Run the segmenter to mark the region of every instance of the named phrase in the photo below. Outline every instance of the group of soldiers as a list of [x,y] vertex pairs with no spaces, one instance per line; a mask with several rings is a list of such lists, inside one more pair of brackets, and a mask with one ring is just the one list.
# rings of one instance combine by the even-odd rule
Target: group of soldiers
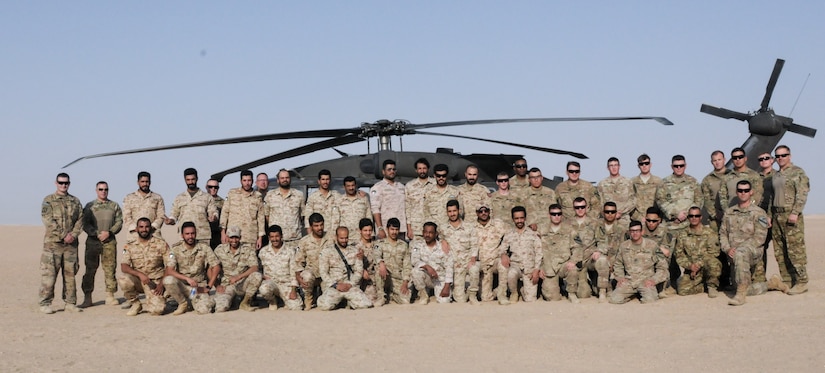
[[[467,166],[462,186],[449,185],[447,165],[431,166],[424,157],[415,163],[416,177],[405,185],[396,179],[396,163],[386,159],[382,165],[383,177],[364,194],[353,177],[343,178],[344,194],[331,189],[332,172],[323,169],[318,175],[318,189],[305,199],[303,192],[291,187],[291,173],[282,169],[276,175],[277,187],[270,189],[268,174],[258,174],[253,184],[253,172],[241,171],[240,187],[229,190],[225,199],[218,195],[219,180],[209,179],[205,191],[199,189],[196,169],[183,171],[187,190],[175,197],[170,215],[166,215],[163,197],[151,191],[151,174],[138,172],[138,190],[125,196],[122,207],[108,199],[108,183],[96,183],[97,198],[84,207],[69,193],[70,175],[59,173],[55,182],[57,190],[43,200],[42,217],[46,229],[41,266],[40,311],[51,315],[56,277],[62,270],[65,311],[76,312],[93,305],[94,276],[102,262],[106,288],[105,305],[119,305],[115,292],[122,290],[129,316],[164,313],[170,297],[178,304],[172,314],[223,312],[235,307],[254,312],[264,299],[271,310],[332,309],[345,305],[354,309],[397,303],[460,302],[509,304],[520,301],[578,299],[598,296],[599,302],[623,303],[637,296],[644,304],[675,293],[686,295],[706,292],[712,298],[731,285],[735,290],[731,305],[744,305],[746,295],[759,295],[770,289],[797,295],[807,290],[803,211],[810,183],[803,170],[791,163],[790,148],[781,144],[772,157],[768,152],[759,156],[761,171],[749,170],[744,149],[736,148],[731,152],[733,170],[725,168],[725,154],[718,150],[710,156],[714,170],[700,182],[685,173],[687,163],[681,154],[671,157],[672,174],[662,179],[650,173],[651,159],[645,153],[636,158],[640,173],[632,178],[621,176],[619,159],[611,157],[607,162],[608,176],[595,185],[581,178],[579,162],[566,163],[567,178],[554,189],[544,186],[542,172],[521,159],[513,163],[513,172],[498,172],[494,192],[479,183],[478,167]],[[82,280],[83,302],[77,307],[75,275],[78,269],[78,244],[81,231],[86,232],[85,273]],[[780,272],[768,281],[765,274],[767,244],[772,240]],[[170,247],[159,231],[163,224],[178,225],[181,240]],[[117,243],[115,236],[125,226],[127,233],[117,274]]]

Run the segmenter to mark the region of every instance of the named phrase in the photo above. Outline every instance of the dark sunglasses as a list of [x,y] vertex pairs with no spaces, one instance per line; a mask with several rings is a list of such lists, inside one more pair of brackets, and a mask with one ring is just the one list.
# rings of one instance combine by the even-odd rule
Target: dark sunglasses
[[217,189],[215,190],[219,189],[219,186],[217,186],[207,185],[207,188],[210,189]]
[[638,162],[638,165],[641,166],[645,166],[650,165],[650,161],[644,161],[642,162]]
[[57,184],[62,185],[70,185],[70,181],[57,181]]
[[787,154],[775,154],[775,157],[780,158],[784,158],[790,156],[790,153],[785,153]]
[[700,214],[689,214],[688,217],[691,218],[700,218],[703,216]]
[[687,165],[683,164],[673,164],[672,167],[675,168],[683,168]]
[[737,189],[737,193],[747,193],[751,191],[751,189],[749,188],[745,189]]
[[616,210],[603,210],[603,213],[606,214],[614,214],[618,211]]
[[744,156],[746,155],[734,155],[736,156],[731,156],[731,159],[734,160],[740,160],[746,157]]
[[771,157],[769,156],[765,156],[767,157],[761,157],[757,159],[760,161],[764,161],[771,160]]
[[512,167],[517,168],[527,168],[527,165],[525,164],[516,164]]
[[646,219],[646,222],[655,223],[659,222],[661,220],[655,219]]
[[576,174],[580,173],[580,170],[567,170],[568,173]]

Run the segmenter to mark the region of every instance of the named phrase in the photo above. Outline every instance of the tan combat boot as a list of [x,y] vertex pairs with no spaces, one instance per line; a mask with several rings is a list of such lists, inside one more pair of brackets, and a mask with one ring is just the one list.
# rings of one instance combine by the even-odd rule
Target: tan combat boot
[[518,301],[519,295],[517,291],[515,291],[510,294],[509,301],[511,303],[517,303]]
[[184,301],[185,302],[179,303],[177,309],[171,314],[175,316],[180,315],[181,315],[187,312],[189,309],[188,303]]
[[579,304],[581,302],[576,294],[571,292],[571,293],[568,294],[568,298],[571,303],[575,304]]
[[500,286],[497,290],[497,295],[498,303],[501,305],[509,305],[510,303],[508,299],[507,300],[506,290],[507,292],[506,287],[502,287]]
[[48,305],[42,305],[44,306],[40,306],[40,312],[44,313],[45,314],[53,314],[56,312]]
[[312,291],[312,290],[307,291],[306,289],[304,292],[304,311],[308,311],[312,309],[312,305],[314,298]]
[[787,284],[783,282],[781,278],[778,274],[774,274],[768,281],[767,285],[769,290],[777,290],[782,292],[786,294],[789,292],[790,288]]
[[64,311],[68,312],[72,312],[76,313],[83,312],[83,310],[79,308],[74,304],[66,304],[64,310]]
[[472,291],[468,292],[469,299],[469,303],[472,305],[478,305],[480,304],[477,298],[477,292],[475,291]]
[[708,290],[708,292],[707,293],[709,298],[717,298],[719,293],[716,287],[710,287],[709,285]]
[[126,315],[129,316],[135,316],[139,314],[142,310],[142,305],[139,300],[138,302],[137,300],[132,302],[131,307],[127,313]]
[[254,296],[254,294],[250,295],[251,294],[245,294],[239,305],[239,309],[251,312],[253,312],[257,309],[255,307],[251,305],[251,301]]
[[599,303],[603,303],[607,301],[607,293],[606,289],[599,289],[599,294],[598,301]]
[[787,294],[792,295],[796,295],[804,293],[808,291],[807,287],[807,283],[797,283],[797,284],[790,288],[790,289]]
[[91,294],[87,293],[88,294],[84,294],[84,298],[83,302],[78,306],[81,308],[87,308],[92,306],[93,304],[92,298]]
[[115,298],[114,293],[115,292],[107,292],[106,295],[105,304],[108,305],[115,305],[113,306],[119,305],[119,301]]
[[422,290],[418,290],[418,297],[417,304],[426,305],[429,303],[429,296],[426,290],[426,289]]
[[734,306],[738,306],[746,304],[746,296],[749,286],[747,285],[738,285],[737,287],[735,297],[730,300],[728,304]]

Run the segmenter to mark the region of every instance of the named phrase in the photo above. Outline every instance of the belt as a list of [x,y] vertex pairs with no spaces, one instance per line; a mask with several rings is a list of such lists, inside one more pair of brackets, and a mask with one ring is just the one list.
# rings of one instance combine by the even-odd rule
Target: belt
[[771,210],[774,213],[780,213],[789,212],[790,210],[783,207],[772,207]]

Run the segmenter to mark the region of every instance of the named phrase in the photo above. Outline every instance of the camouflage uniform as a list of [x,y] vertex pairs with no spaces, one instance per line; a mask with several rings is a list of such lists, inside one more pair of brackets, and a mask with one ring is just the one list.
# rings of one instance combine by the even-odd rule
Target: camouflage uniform
[[220,226],[222,230],[226,230],[230,226],[237,226],[241,232],[241,238],[240,242],[243,244],[256,244],[258,238],[265,235],[265,218],[263,201],[259,192],[253,190],[248,192],[245,191],[241,188],[233,188],[228,193],[221,211],[220,218]]
[[130,234],[127,240],[129,242],[137,240],[137,235],[135,232],[138,218],[146,217],[151,221],[151,225],[154,231],[153,235],[157,237],[161,237],[161,228],[166,217],[164,200],[160,195],[151,191],[145,195],[139,190],[125,196],[122,209],[123,215],[123,223]]
[[164,275],[165,267],[170,265],[172,257],[169,245],[161,238],[152,236],[145,244],[138,240],[128,243],[124,246],[122,263],[126,264],[135,270],[144,274],[152,281],[148,284],[143,284],[137,276],[125,273],[120,273],[116,276],[119,287],[122,289],[124,297],[128,303],[134,304],[138,302],[138,294],[143,293],[146,297],[146,310],[152,314],[161,315],[166,307],[166,301],[164,295],[156,295],[152,292],[157,283],[162,281]]
[[[685,269],[684,274],[678,279],[678,295],[689,295],[703,293],[705,283],[709,289],[719,289],[719,278],[723,266],[717,257],[720,252],[720,245],[717,232],[708,226],[702,226],[698,232],[688,229],[681,233],[676,241],[674,254],[678,265]],[[700,265],[700,269],[692,279],[690,276],[690,267],[693,263]]]
[[349,232],[358,232],[360,220],[365,218],[372,221],[373,217],[371,213],[369,198],[366,196],[356,195],[351,197],[345,194],[340,197],[338,204],[338,210],[340,213],[340,220],[339,225],[349,228]]
[[634,185],[629,179],[621,175],[615,178],[608,177],[599,182],[597,188],[601,201],[601,205],[589,205],[591,210],[597,210],[596,216],[606,202],[614,202],[617,206],[617,210],[620,214],[618,221],[621,225],[628,226],[630,222],[630,215],[636,207],[636,199],[634,191]]
[[630,179],[631,181],[636,201],[636,205],[631,215],[631,220],[643,221],[646,213],[646,209],[655,205],[655,198],[657,189],[662,185],[662,179],[654,175],[650,174],[646,182],[638,175]]
[[[123,225],[122,210],[116,202],[110,200],[102,201],[96,199],[86,204],[83,211],[83,229],[87,234],[85,249],[85,270],[81,288],[85,294],[91,294],[94,289],[94,281],[96,272],[102,261],[106,290],[113,293],[117,291],[117,283],[115,277],[117,262],[117,242],[115,237],[121,230]],[[101,242],[96,235],[103,231],[111,233],[106,241]]]
[[258,290],[261,296],[269,302],[270,306],[277,305],[277,301],[276,297],[281,298],[288,310],[302,310],[302,303],[300,298],[290,299],[289,296],[292,291],[297,291],[298,283],[295,276],[296,272],[301,270],[295,259],[295,250],[283,246],[276,251],[270,244],[266,247],[261,249],[258,254],[263,270],[263,280]]
[[521,204],[526,210],[526,218],[525,225],[529,226],[534,224],[539,225],[543,225],[550,224],[549,213],[548,209],[551,204],[557,203],[557,194],[551,189],[542,185],[539,189],[530,187],[525,188],[518,192],[518,198]]
[[[660,224],[655,231],[649,231],[646,224],[643,222],[643,237],[656,243],[659,248],[659,254],[668,265],[669,270],[668,272],[667,283],[672,285],[678,280],[680,272],[673,256],[675,248],[675,238],[673,233],[679,233],[669,231]],[[663,255],[666,250],[670,255]]]
[[515,228],[514,222],[512,221],[511,212],[512,208],[518,205],[522,205],[523,203],[513,191],[509,191],[509,194],[503,195],[498,192],[493,192],[490,198],[490,206],[491,210],[490,215],[490,219],[497,219],[508,226],[508,228]]
[[509,251],[510,255],[510,265],[506,276],[509,290],[512,294],[516,294],[518,289],[518,281],[522,280],[522,299],[526,302],[531,302],[536,300],[537,294],[537,284],[533,284],[531,280],[532,272],[540,268],[543,256],[542,247],[542,241],[538,234],[527,227],[520,233],[516,228],[505,234],[502,244],[502,250]]
[[625,303],[634,295],[639,293],[642,303],[650,303],[658,300],[657,286],[644,287],[644,282],[649,279],[658,284],[668,280],[668,263],[659,252],[659,245],[650,239],[642,238],[642,242],[638,245],[629,240],[622,243],[619,247],[618,255],[614,264],[614,276],[619,282],[615,290],[610,294],[609,302],[615,304]]
[[719,196],[719,192],[727,177],[727,175],[731,172],[729,169],[725,169],[721,175],[714,170],[704,177],[701,183],[700,188],[703,198],[703,204],[695,206],[703,207],[708,214],[710,227],[718,232],[719,227],[718,225],[722,218],[722,214],[726,208],[726,207],[720,209],[718,204]]
[[241,244],[236,252],[233,254],[229,243],[219,245],[214,252],[220,261],[222,268],[222,272],[221,285],[225,287],[224,293],[215,293],[216,312],[223,312],[229,310],[236,295],[243,295],[251,298],[258,290],[262,281],[262,276],[260,272],[254,272],[245,278],[239,281],[234,284],[230,284],[230,278],[241,274],[245,272],[250,268],[254,266],[258,266],[258,261],[254,247],[247,244]]
[[[82,206],[77,198],[69,194],[63,195],[53,193],[44,198],[41,208],[41,217],[45,228],[44,247],[41,257],[40,267],[41,273],[41,284],[39,292],[40,306],[50,306],[54,296],[54,289],[57,278],[58,272],[62,271],[63,279],[63,300],[68,304],[76,305],[76,287],[75,274],[79,268],[78,257],[78,238],[82,230],[82,223],[84,218]],[[62,243],[68,233],[73,234],[74,240],[72,244]]]
[[[447,223],[448,219],[446,211],[446,205],[449,200],[457,200],[460,196],[460,192],[458,188],[452,185],[448,185],[443,189],[439,188],[434,184],[426,189],[424,193],[424,218],[425,222],[435,222],[440,226]],[[464,210],[464,205],[459,205],[459,214],[462,215]]]
[[[179,241],[171,246],[171,254],[166,266],[175,268],[177,272],[196,281],[199,288],[208,285],[207,268],[217,266],[221,264],[218,258],[209,245],[202,242],[196,242],[194,246],[190,247],[183,241]],[[163,277],[164,287],[168,293],[179,305],[186,304],[191,287],[187,282],[170,275]],[[192,306],[200,315],[209,313],[215,308],[215,300],[206,293],[200,293],[191,299]]]
[[767,233],[768,217],[764,210],[751,203],[748,207],[742,209],[739,205],[728,208],[725,212],[719,234],[722,252],[727,253],[731,248],[735,249],[735,254],[733,258],[733,276],[738,286],[750,285],[752,270],[762,259],[764,238]]
[[[473,217],[475,216],[474,212],[482,205],[489,206],[490,199],[488,195],[489,189],[483,185],[478,183],[471,185],[465,182],[465,183],[459,186],[459,196],[458,198],[460,206],[464,209],[465,213]],[[465,218],[463,214],[461,218]]]
[[384,289],[379,287],[377,284],[379,280],[377,279],[378,255],[377,249],[378,243],[374,240],[367,242],[363,242],[359,237],[354,240],[349,241],[349,245],[362,254],[362,262],[365,274],[367,274],[362,276],[361,284],[361,288],[375,306],[382,306],[385,302],[385,296]]
[[[806,268],[807,258],[804,234],[804,223],[803,210],[805,206],[810,188],[809,178],[801,168],[791,164],[784,170],[776,171],[773,176],[774,199],[771,211],[773,215],[773,227],[772,231],[774,246],[774,252],[779,266],[779,270],[782,281],[788,284],[807,284],[808,276]],[[788,225],[788,217],[792,214],[798,214],[796,225]]]
[[193,195],[186,191],[175,197],[170,216],[175,220],[179,234],[183,222],[193,222],[196,227],[196,240],[209,244],[211,239],[211,232],[209,218],[214,216],[216,219],[219,214],[217,207],[212,196],[200,190]]
[[[221,231],[220,218],[210,222],[211,237],[210,238],[210,247],[214,250],[221,242],[222,238]],[[218,212],[218,216],[220,217],[223,207],[225,199],[217,195],[213,197],[213,202]]]
[[[372,307],[372,303],[360,287],[363,271],[363,261],[357,257],[358,251],[352,247],[339,248],[337,244],[328,245],[322,249],[319,258],[320,273],[322,280],[322,294],[318,299],[318,309],[327,311],[334,309],[342,300],[346,300],[348,306],[352,309],[362,309]],[[352,286],[347,292],[338,291],[334,286],[340,283],[346,283]],[[346,264],[339,254],[338,250],[343,254]]]
[[[598,229],[599,221],[586,216],[581,220],[575,218],[571,219],[571,224],[576,233],[574,240],[577,244],[581,246],[581,255],[579,259],[582,263],[578,276],[578,287],[577,296],[580,298],[587,298],[591,296],[591,286],[589,286],[590,274],[595,272],[597,276],[596,284],[596,288],[607,290],[609,286],[610,266],[608,258],[608,247],[606,242],[598,242],[596,232]],[[595,252],[600,252],[599,258],[594,261],[592,257]]]
[[510,192],[519,192],[526,188],[530,188],[529,178],[530,177],[526,176],[522,179],[519,178],[517,174],[509,178],[509,188]]
[[[278,225],[282,228],[284,241],[289,242],[302,238],[302,231],[301,210],[304,203],[304,194],[297,189],[291,188],[285,196],[281,193],[280,189],[276,189],[267,194],[264,200],[265,204],[264,209],[268,224],[271,225]],[[338,223],[339,219],[337,217],[332,221],[325,221],[325,226],[328,227]],[[334,202],[330,205],[334,206]]]
[[[424,194],[426,189],[435,185],[435,180],[432,178],[427,178],[424,182],[417,178],[405,184],[405,201],[406,223],[410,225],[410,228],[414,236],[422,236],[423,225],[426,221],[424,211]],[[383,218],[385,225],[388,218]],[[407,228],[402,226],[402,230]]]
[[[749,168],[742,172],[737,172],[733,170],[727,174],[725,181],[721,184],[719,192],[719,199],[721,208],[720,215],[728,208],[738,204],[739,200],[736,194],[736,184],[741,180],[746,180],[750,182],[753,193],[752,196],[752,203],[758,205],[762,200],[764,193],[762,175]],[[763,260],[759,260],[753,271],[753,281],[759,283],[768,281],[765,274],[765,264]],[[767,248],[763,246],[763,251]]]
[[320,239],[316,239],[311,233],[298,241],[296,250],[295,259],[298,266],[298,270],[301,271],[300,275],[307,287],[303,289],[305,297],[304,300],[305,306],[305,310],[310,310],[317,291],[317,287],[320,286],[321,275],[319,265],[319,259],[322,249],[326,247],[334,244],[329,238],[330,234],[326,234]]
[[337,191],[333,190],[329,190],[327,194],[323,195],[321,191],[319,190],[309,195],[303,214],[305,217],[304,223],[306,227],[310,227],[309,220],[309,216],[313,213],[319,213],[324,217],[325,227],[328,227],[331,231],[335,229],[340,225],[341,217],[341,213],[339,208],[340,200],[343,196]]
[[569,294],[576,294],[578,290],[579,274],[577,269],[568,270],[566,263],[577,263],[581,261],[581,245],[575,242],[575,238],[578,234],[570,224],[564,223],[557,227],[550,224],[539,226],[542,245],[542,253],[541,269],[545,275],[541,287],[542,297],[548,301],[562,299],[559,281],[563,279]]
[[[376,264],[382,262],[384,263],[387,269],[387,279],[382,279],[377,274],[373,277],[375,281],[379,296],[383,298],[385,293],[389,293],[391,301],[401,304],[409,304],[411,296],[409,289],[411,285],[411,278],[412,266],[410,262],[411,258],[411,253],[408,244],[404,241],[400,239],[393,243],[386,239],[378,242],[375,249],[375,256]],[[408,285],[408,290],[407,294],[401,294],[401,286],[406,281]]]
[[696,179],[691,176],[686,174],[679,176],[672,174],[663,179],[662,186],[656,191],[656,203],[664,213],[664,219],[671,223],[667,228],[678,231],[685,229],[688,225],[687,219],[679,224],[674,222],[681,211],[687,212],[692,206],[701,206],[703,202],[703,197]]
[[373,215],[377,214],[381,214],[381,222],[375,221],[376,226],[381,226],[385,225],[389,219],[394,217],[399,219],[402,232],[406,230],[407,224],[405,208],[405,186],[401,183],[397,181],[390,183],[384,178],[370,188],[370,202]]
[[[429,247],[423,239],[413,241],[411,245],[411,261],[413,268],[411,276],[417,290],[421,293],[425,293],[427,288],[433,289],[438,303],[450,303],[451,298],[449,294],[445,297],[441,297],[440,293],[444,284],[453,284],[454,265],[452,253],[444,253],[441,242],[436,240],[433,247]],[[437,279],[431,278],[427,272],[422,268],[426,265],[430,265],[437,273]]]
[[[479,264],[477,260],[479,255],[477,237],[476,233],[472,225],[468,224],[463,221],[459,221],[460,223],[458,227],[453,226],[451,223],[447,222],[443,225],[439,226],[439,237],[448,242],[450,246],[450,251],[453,256],[453,262],[454,266],[453,275],[453,297],[456,302],[462,303],[467,302],[469,293],[469,297],[476,297],[479,285]],[[476,260],[472,266],[469,265],[474,257]],[[469,283],[467,288],[465,291],[465,283]]]
[[596,225],[595,237],[597,242],[606,246],[606,250],[611,273],[612,275],[612,268],[618,254],[618,249],[620,244],[628,239],[628,225],[622,225],[614,221],[610,226],[603,221]]
[[490,301],[494,300],[493,282],[493,275],[498,273],[499,277],[498,291],[494,293],[499,294],[502,289],[506,294],[506,275],[507,271],[500,263],[501,255],[507,251],[502,249],[502,241],[505,234],[511,229],[499,219],[495,219],[491,218],[485,226],[476,220],[473,225],[476,235],[476,240],[478,247],[478,258],[479,270],[481,277],[481,301]]
[[[601,199],[598,190],[588,181],[580,179],[576,184],[570,183],[570,180],[565,180],[557,186],[555,192],[558,197],[558,201],[562,208],[563,216],[567,219],[571,219],[575,217],[575,211],[573,205],[574,198],[583,197],[587,201],[588,211],[588,216],[594,218],[598,218],[600,209],[602,205]],[[545,210],[543,215],[547,215],[547,210]]]

